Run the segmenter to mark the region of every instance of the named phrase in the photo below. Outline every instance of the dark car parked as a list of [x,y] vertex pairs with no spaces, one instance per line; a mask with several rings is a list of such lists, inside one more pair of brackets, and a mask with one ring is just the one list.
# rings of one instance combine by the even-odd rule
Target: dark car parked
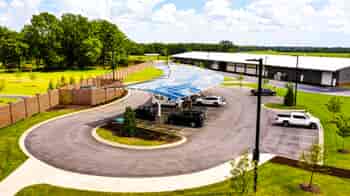
[[[270,89],[262,89],[261,96],[275,96],[276,94],[276,92]],[[254,96],[258,96],[258,90],[256,89],[252,89],[251,92],[252,95]]]
[[171,113],[168,117],[168,123],[170,124],[177,125],[181,125],[193,127],[202,127],[204,123],[205,115],[203,111],[182,111],[184,112],[179,112]]
[[151,106],[144,106],[137,108],[135,111],[136,118],[142,119],[144,120],[155,121],[156,119],[157,112],[156,108],[155,108]]

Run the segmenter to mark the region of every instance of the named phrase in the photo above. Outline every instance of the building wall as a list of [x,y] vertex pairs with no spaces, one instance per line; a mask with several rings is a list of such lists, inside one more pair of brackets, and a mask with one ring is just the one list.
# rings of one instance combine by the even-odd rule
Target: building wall
[[346,85],[350,84],[350,67],[339,71],[337,75],[338,75],[337,78],[337,83],[340,85]]
[[[283,81],[287,81],[294,82],[296,78],[296,74],[295,69],[283,68],[277,67],[273,67],[268,66],[266,69],[267,73],[267,77],[273,79],[279,79]],[[321,71],[307,70],[298,70],[298,81],[306,84],[321,85],[322,76],[322,72]],[[303,75],[303,81],[301,81],[301,75]],[[277,73],[282,73],[280,74]]]

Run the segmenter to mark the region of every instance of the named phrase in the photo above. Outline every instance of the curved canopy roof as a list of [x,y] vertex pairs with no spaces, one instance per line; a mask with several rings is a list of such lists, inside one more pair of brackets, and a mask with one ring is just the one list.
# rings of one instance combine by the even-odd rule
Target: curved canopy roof
[[162,95],[174,100],[190,96],[217,85],[221,84],[224,79],[222,75],[207,69],[203,69],[196,67],[192,66],[171,64],[167,66],[160,64],[156,66],[163,70],[165,74],[162,78],[156,80],[144,83],[128,86],[129,89],[134,89],[146,91],[150,92],[154,94]]

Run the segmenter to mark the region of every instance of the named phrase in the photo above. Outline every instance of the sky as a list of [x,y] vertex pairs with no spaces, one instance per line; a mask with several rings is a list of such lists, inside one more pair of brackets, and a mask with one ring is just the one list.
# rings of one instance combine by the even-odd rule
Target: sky
[[203,42],[214,43],[223,40],[229,40],[238,45],[299,46],[350,47],[350,0],[345,0],[0,0],[0,24],[15,30],[20,30],[24,24],[30,24],[31,15],[46,11],[55,14],[58,18],[64,13],[82,14],[90,19],[105,19],[116,24],[131,39],[138,42]]

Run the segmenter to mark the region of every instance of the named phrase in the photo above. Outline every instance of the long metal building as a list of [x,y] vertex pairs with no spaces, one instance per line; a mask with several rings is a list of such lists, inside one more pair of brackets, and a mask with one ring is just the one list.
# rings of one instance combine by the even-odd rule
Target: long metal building
[[323,86],[335,86],[350,85],[350,58],[340,58],[316,57],[302,56],[272,55],[260,55],[244,53],[229,53],[207,52],[185,52],[187,53],[178,54],[171,56],[174,60],[182,63],[196,65],[202,65],[208,68],[227,72],[240,73],[248,75],[256,76],[258,72],[258,68],[257,63],[248,61],[246,59],[253,59],[264,58],[264,77],[277,80],[288,81],[295,81],[296,79],[301,83]]

